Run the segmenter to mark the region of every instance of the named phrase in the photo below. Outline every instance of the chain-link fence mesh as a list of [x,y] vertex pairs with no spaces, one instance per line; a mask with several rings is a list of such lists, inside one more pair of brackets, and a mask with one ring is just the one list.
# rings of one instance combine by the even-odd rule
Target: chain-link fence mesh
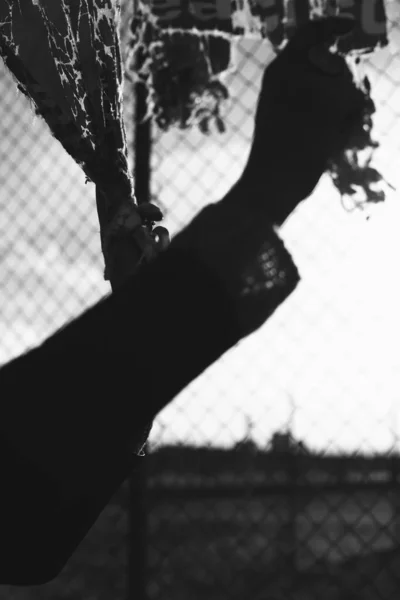
[[[280,231],[303,277],[299,287],[258,333],[243,341],[195,381],[157,419],[151,435],[147,462],[148,546],[148,598],[178,600],[189,598],[271,600],[276,598],[397,599],[400,586],[399,513],[400,509],[399,468],[395,456],[399,441],[400,352],[399,289],[395,276],[399,245],[396,227],[399,215],[394,192],[389,190],[385,205],[373,207],[370,221],[360,212],[346,213],[328,176]],[[93,184],[85,185],[83,174],[32,111],[1,63],[0,68],[1,109],[0,218],[1,278],[0,365],[34,345],[110,291],[104,279]],[[206,136],[196,130],[153,131],[152,191],[166,215],[166,226],[175,234],[207,203],[221,199],[241,173],[250,145],[254,111],[263,67],[274,57],[268,43],[243,39],[233,45],[235,70],[225,76],[230,98],[225,117],[227,132]],[[0,589],[6,598],[50,597],[121,598],[125,595],[127,507],[124,488],[109,506],[57,581],[31,590]],[[374,54],[362,67],[370,77],[377,110],[373,130],[380,144],[374,162],[394,188],[400,186],[397,164],[400,134],[400,3],[387,1],[390,46]],[[126,85],[125,117],[132,163],[133,117],[132,86]],[[375,459],[340,457],[353,452],[378,454]]]
[[[328,175],[310,199],[300,207],[280,231],[302,274],[300,286],[263,328],[213,365],[159,416],[151,436],[151,451],[148,462],[149,598],[253,600],[331,598],[395,598],[400,592],[399,497],[398,463],[388,457],[398,444],[399,374],[400,363],[396,339],[400,331],[397,314],[398,286],[392,276],[398,250],[395,215],[399,216],[394,193],[389,192],[385,207],[374,206],[367,221],[365,212],[346,212]],[[275,56],[267,43],[247,38],[234,46],[233,70],[224,77],[231,96],[225,115],[226,133],[205,135],[196,130],[155,133],[152,157],[153,192],[166,211],[168,228],[175,233],[204,205],[221,199],[240,175],[249,151],[254,113],[263,67]],[[374,122],[374,135],[381,145],[373,161],[394,188],[398,185],[400,102],[400,4],[388,2],[390,47],[376,53],[359,67],[370,79],[377,112]],[[352,452],[386,454],[387,458],[374,461],[339,457]],[[268,169],[266,165],[266,187],[268,191]]]

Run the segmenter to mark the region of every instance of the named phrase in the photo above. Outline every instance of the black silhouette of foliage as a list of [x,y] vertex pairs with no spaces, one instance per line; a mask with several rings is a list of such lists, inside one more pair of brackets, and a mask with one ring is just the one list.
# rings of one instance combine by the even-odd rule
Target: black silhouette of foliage
[[127,70],[131,79],[145,82],[148,96],[148,114],[146,118],[152,118],[161,130],[166,131],[175,125],[184,130],[196,124],[202,133],[211,133],[210,125],[215,124],[214,130],[223,134],[226,128],[221,113],[223,102],[229,98],[229,91],[213,70],[210,54],[209,36],[191,31],[179,31],[167,32],[158,27],[155,18],[142,8],[132,20],[131,25],[132,38],[129,42],[129,48]]
[[[145,118],[151,118],[163,132],[175,126],[183,130],[196,125],[204,135],[209,135],[213,132],[224,133],[227,129],[220,111],[229,96],[228,90],[213,70],[210,52],[210,35],[190,30],[163,30],[157,24],[157,19],[141,4],[138,11],[131,23],[131,38],[128,43],[129,48],[127,66],[128,76],[135,81],[142,81],[146,85],[148,104],[148,113]],[[385,200],[385,192],[377,188],[384,180],[381,174],[371,166],[374,150],[380,145],[372,138],[373,118],[376,108],[371,96],[371,83],[366,76],[360,85],[365,97],[365,108],[363,116],[355,128],[348,145],[344,151],[329,162],[327,170],[342,199],[351,198],[354,207],[363,208],[366,203],[378,203]],[[275,51],[278,55],[282,48],[274,46]]]
[[[369,79],[365,76],[360,87],[365,95],[365,108],[362,118],[356,125],[347,148],[339,155],[329,162],[328,172],[343,201],[346,197],[351,198],[354,208],[362,208],[367,203],[378,203],[385,201],[385,192],[381,189],[376,189],[384,180],[381,174],[371,166],[374,150],[379,147],[379,143],[372,138],[373,121],[372,117],[376,110],[375,104],[371,97],[371,84]],[[366,158],[362,158],[366,154]]]

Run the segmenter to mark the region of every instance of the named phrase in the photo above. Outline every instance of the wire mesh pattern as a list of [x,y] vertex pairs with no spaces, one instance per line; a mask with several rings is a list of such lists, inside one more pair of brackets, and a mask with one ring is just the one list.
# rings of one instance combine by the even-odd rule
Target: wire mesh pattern
[[[257,333],[243,341],[183,392],[156,420],[149,442],[147,465],[148,547],[148,598],[228,600],[326,599],[387,600],[397,599],[400,588],[400,472],[399,459],[400,325],[396,311],[400,301],[395,266],[399,209],[391,191],[384,206],[372,207],[369,222],[363,212],[346,213],[328,177],[282,228],[281,236],[294,257],[302,278],[297,290]],[[0,63],[1,146],[0,179],[0,365],[33,346],[109,292],[109,284],[105,283],[93,184],[85,184],[82,172],[34,114]],[[266,42],[242,39],[233,46],[235,68],[225,76],[230,95],[224,119],[227,132],[206,135],[196,129],[162,132],[153,127],[152,188],[155,200],[166,213],[165,225],[174,235],[206,204],[221,199],[242,172],[252,135],[252,120],[263,68],[275,56]],[[0,589],[0,598],[124,598],[127,505],[125,488],[112,501],[65,572],[56,581],[36,590]],[[397,162],[400,150],[400,2],[387,0],[390,45],[367,60],[361,68],[369,75],[377,108],[373,128],[380,145],[374,160],[389,181],[400,190]],[[133,89],[128,83],[125,90],[125,117],[131,166],[133,162]]]
[[[390,317],[384,326],[382,319],[383,296],[370,292],[380,286],[372,281],[375,268],[385,270],[385,281],[391,281],[391,267],[383,265],[394,248],[383,248],[377,222],[382,219],[382,228],[397,200],[389,191],[385,206],[359,211],[344,203],[326,176],[310,199],[293,214],[280,232],[303,277],[298,288],[263,328],[226,355],[179,396],[157,419],[150,437],[148,464],[148,598],[243,599],[261,600],[290,599],[395,599],[399,590],[399,482],[397,413],[399,406],[399,389],[393,361],[379,360],[377,355],[396,345],[392,340],[399,330],[399,319]],[[206,204],[220,200],[239,177],[247,158],[252,134],[254,111],[263,68],[274,56],[268,45],[257,40],[242,40],[234,45],[233,68],[223,79],[231,95],[224,113],[225,133],[212,132],[207,136],[196,130],[154,131],[152,159],[153,194],[166,213],[167,228],[174,234]],[[388,2],[390,47],[373,54],[358,67],[370,79],[377,110],[374,120],[374,137],[381,143],[373,160],[393,187],[398,187],[397,163],[399,154],[398,129],[400,105],[398,90],[400,39],[400,4]],[[378,336],[373,332],[375,320],[380,323]]]

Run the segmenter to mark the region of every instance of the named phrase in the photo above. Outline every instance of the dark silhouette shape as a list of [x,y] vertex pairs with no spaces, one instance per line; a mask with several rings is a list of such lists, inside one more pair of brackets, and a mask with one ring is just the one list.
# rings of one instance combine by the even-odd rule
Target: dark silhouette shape
[[[45,583],[58,575],[122,482],[143,459],[135,454],[148,424],[186,386],[242,338],[259,328],[295,288],[300,278],[291,257],[272,225],[281,223],[314,188],[325,169],[327,159],[345,144],[354,119],[359,116],[361,101],[342,59],[332,57],[322,44],[351,29],[348,23],[337,19],[311,23],[297,34],[265,73],[256,116],[256,127],[251,154],[243,176],[222,201],[203,210],[172,242],[168,249],[108,297],[54,334],[40,346],[0,368],[0,430],[3,489],[0,504],[0,541],[5,558],[0,563],[0,584],[28,585]],[[329,68],[326,74],[309,61],[309,50],[315,48]],[[286,124],[298,106],[296,131]]]

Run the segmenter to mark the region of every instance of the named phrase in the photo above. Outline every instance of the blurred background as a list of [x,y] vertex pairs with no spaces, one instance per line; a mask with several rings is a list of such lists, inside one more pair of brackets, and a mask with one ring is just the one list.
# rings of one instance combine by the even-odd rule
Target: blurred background
[[[360,210],[346,210],[329,176],[324,176],[311,198],[295,211],[280,232],[299,269],[302,279],[297,289],[262,328],[236,346],[192,383],[156,418],[150,437],[140,486],[142,533],[135,537],[135,514],[128,482],[120,489],[60,577],[44,587],[24,589],[0,587],[0,598],[137,598],[267,600],[278,598],[398,599],[400,559],[400,287],[397,278],[400,238],[398,234],[400,175],[400,2],[386,0],[389,44],[362,61],[359,70],[370,78],[376,108],[373,133],[379,144],[373,163],[389,183],[385,202]],[[85,176],[35,114],[2,63],[0,67],[0,365],[41,342],[53,332],[111,291],[104,279],[93,183],[85,184]],[[230,94],[224,110],[225,132],[202,133],[198,128],[165,130],[151,126],[151,192],[165,214],[165,226],[175,235],[206,204],[221,199],[240,175],[249,151],[256,102],[263,69],[276,55],[268,40],[241,39],[231,42],[231,64],[222,79]],[[125,80],[124,111],[132,169],[135,158],[135,96],[133,83]],[[121,43],[126,43],[134,3],[122,2]],[[133,556],[144,557],[145,572],[135,573]]]

